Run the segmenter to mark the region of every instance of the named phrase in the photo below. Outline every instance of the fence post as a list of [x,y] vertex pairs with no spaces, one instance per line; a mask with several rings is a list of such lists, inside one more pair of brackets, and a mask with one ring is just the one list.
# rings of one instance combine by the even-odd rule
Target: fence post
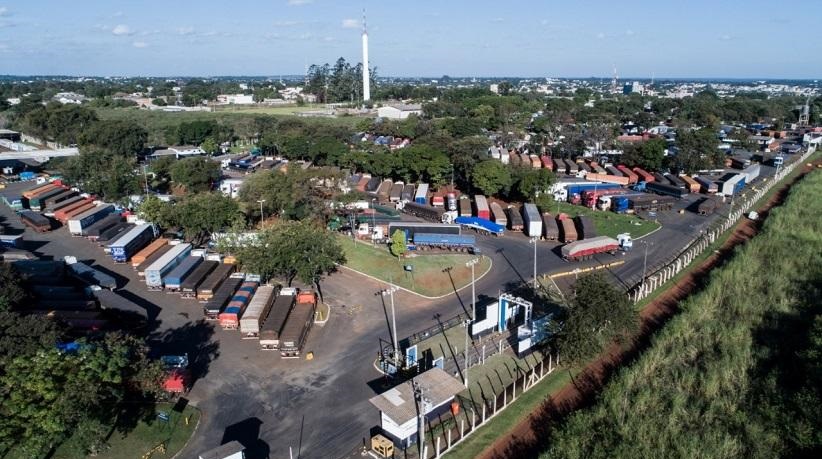
[[439,458],[440,456],[441,437],[439,436],[437,436],[436,441],[436,457]]
[[486,409],[487,407],[485,403],[483,403],[482,410],[482,422],[483,424],[486,420]]
[[507,405],[507,388],[504,388],[503,407],[504,409]]
[[452,440],[452,431],[450,428],[447,432],[447,449],[449,449],[451,448]]
[[[476,414],[474,410],[472,410],[471,424],[472,432],[475,428],[476,424],[476,418],[475,414]],[[485,407],[483,404],[483,412],[485,408]],[[483,417],[483,422],[484,420],[484,415]]]
[[465,419],[461,419],[460,430],[460,439],[463,439],[465,435]]
[[516,400],[516,391],[517,381],[516,376],[514,380],[512,383],[512,402]]

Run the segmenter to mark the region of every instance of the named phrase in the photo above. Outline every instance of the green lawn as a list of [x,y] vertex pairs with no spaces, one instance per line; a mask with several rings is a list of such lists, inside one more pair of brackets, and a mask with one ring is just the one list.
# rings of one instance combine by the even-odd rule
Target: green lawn
[[[413,256],[399,260],[390,254],[387,248],[380,246],[375,247],[368,243],[360,241],[354,242],[349,238],[340,236],[339,240],[344,250],[347,261],[346,266],[387,282],[391,282],[402,287],[426,296],[442,296],[471,283],[471,269],[464,264],[476,256],[465,254],[422,255]],[[482,261],[474,267],[477,280],[490,269],[491,263],[487,257],[482,257]],[[408,265],[413,266],[413,274],[403,268]],[[442,270],[451,267],[450,275]]]
[[599,235],[614,237],[622,233],[630,233],[633,238],[637,238],[643,236],[660,227],[658,223],[646,220],[633,215],[619,214],[613,212],[594,210],[577,205],[561,202],[553,202],[547,209],[552,215],[556,215],[561,212],[573,217],[580,215],[588,216],[593,220]]
[[295,105],[275,106],[222,106],[216,107],[216,112],[220,114],[230,113],[243,114],[257,114],[280,115],[294,115],[295,113],[322,110],[326,107],[318,104],[299,106]]

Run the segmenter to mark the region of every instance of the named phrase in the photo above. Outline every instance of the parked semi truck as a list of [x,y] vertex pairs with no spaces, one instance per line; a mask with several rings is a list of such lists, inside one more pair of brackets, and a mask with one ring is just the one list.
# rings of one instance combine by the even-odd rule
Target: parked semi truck
[[436,222],[441,222],[446,211],[441,207],[435,207],[424,204],[420,204],[416,202],[407,202],[403,207],[404,212],[424,219]]
[[262,350],[278,350],[280,346],[280,336],[284,326],[290,314],[296,300],[296,289],[292,288],[283,288],[275,300],[268,316],[264,321],[261,328],[259,338],[260,345]]
[[708,177],[702,176],[697,176],[693,179],[698,183],[699,183],[701,187],[701,192],[710,194],[718,192],[719,188],[716,182]]
[[524,227],[524,224],[520,209],[514,206],[511,206],[506,209],[508,213],[508,227],[513,231],[523,231]]
[[492,216],[493,221],[497,224],[503,226],[507,226],[508,219],[504,211],[499,203],[495,202],[491,202],[489,206]]
[[118,213],[113,213],[93,224],[86,230],[86,237],[95,242],[99,236],[108,229],[119,223],[123,222],[124,218]]
[[529,203],[525,203],[522,208],[522,214],[525,232],[527,236],[541,238],[542,236],[542,218],[535,204]]
[[70,256],[65,256],[64,260],[69,269],[69,272],[77,279],[89,285],[96,285],[106,289],[112,290],[117,288],[116,280],[111,276],[93,268],[90,266],[78,261],[76,257]]
[[415,236],[413,247],[419,250],[440,250],[463,251],[473,252],[476,245],[476,238],[472,235],[458,235],[444,234],[422,233]]
[[241,317],[239,322],[240,332],[243,339],[258,339],[262,323],[268,316],[279,290],[276,286],[262,285],[257,290]]
[[427,197],[429,189],[429,184],[425,183],[422,183],[418,185],[415,195],[414,202],[418,204],[423,205],[427,204]]
[[196,267],[182,282],[180,288],[181,298],[191,299],[196,298],[197,288],[220,264],[218,261],[210,260],[205,260]]
[[163,286],[163,277],[180,264],[190,253],[192,249],[191,244],[185,243],[174,245],[173,247],[150,266],[145,271],[146,284],[150,290],[162,290]]
[[246,280],[240,286],[234,294],[222,312],[218,314],[218,319],[220,326],[224,329],[235,329],[239,328],[241,315],[242,316],[256,291],[259,282]]
[[126,263],[134,254],[152,241],[155,236],[155,228],[150,224],[143,224],[135,227],[123,236],[119,238],[114,243],[108,244],[109,252],[114,262],[119,263]]
[[549,213],[545,212],[542,213],[543,227],[543,236],[546,240],[553,241],[559,239],[559,230],[556,219]]
[[69,231],[73,236],[84,236],[87,229],[96,222],[102,219],[116,210],[112,204],[102,204],[85,212],[70,218],[67,223]]
[[152,254],[156,253],[159,249],[168,244],[169,240],[165,238],[160,238],[153,241],[145,247],[136,253],[131,259],[131,263],[132,267],[136,268],[146,261]]
[[59,186],[54,187],[42,192],[37,194],[33,196],[29,199],[29,209],[36,211],[40,211],[44,209],[46,205],[46,200],[55,197],[64,193],[68,190],[67,189]]
[[562,241],[568,243],[576,241],[578,237],[576,229],[572,219],[566,216],[562,215],[558,219],[558,225],[561,231]]
[[183,281],[196,269],[203,260],[202,255],[193,255],[190,253],[180,260],[179,264],[169,271],[162,279],[164,290],[171,292],[179,292],[182,286]]
[[488,205],[486,197],[483,195],[475,195],[474,199],[476,210],[476,216],[490,221],[491,219],[491,214],[490,209]]
[[207,320],[217,320],[220,313],[233,296],[244,280],[244,274],[240,273],[234,273],[224,280],[204,306],[204,315]]
[[197,288],[196,296],[199,301],[207,301],[211,299],[224,281],[233,273],[236,267],[234,264],[222,263],[214,269]]
[[689,193],[685,188],[679,188],[668,184],[655,182],[645,183],[640,182],[638,187],[645,191],[658,194],[667,195],[679,198],[681,198]]
[[600,236],[589,239],[581,240],[569,243],[561,248],[561,252],[564,259],[571,261],[576,261],[590,259],[596,254],[605,253],[615,254],[620,246],[619,242],[615,239],[605,236]]
[[301,352],[313,323],[316,310],[316,295],[312,292],[307,292],[303,291],[298,293],[296,303],[283,328],[280,339],[280,353],[282,358],[299,358]]

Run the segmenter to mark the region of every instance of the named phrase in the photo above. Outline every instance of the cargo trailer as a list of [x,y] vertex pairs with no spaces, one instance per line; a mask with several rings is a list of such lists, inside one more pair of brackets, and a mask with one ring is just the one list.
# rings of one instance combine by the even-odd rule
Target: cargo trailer
[[597,237],[595,226],[593,221],[590,217],[582,215],[574,217],[574,222],[576,226],[577,230],[578,240],[582,240]]
[[701,176],[697,176],[693,179],[698,183],[699,183],[701,187],[701,191],[704,193],[715,193],[719,191],[719,188],[716,182],[706,177]]
[[751,166],[751,160],[746,158],[736,157],[732,157],[730,161],[733,168],[740,169],[744,169],[750,166]]
[[541,169],[542,167],[542,162],[539,157],[540,156],[534,155],[529,155],[531,167],[534,169]]
[[224,329],[238,329],[241,317],[245,311],[258,286],[258,282],[252,281],[244,281],[241,285],[222,312],[218,314],[218,319],[220,326]]
[[[607,174],[619,177],[627,177],[623,172],[616,167],[614,166],[606,166],[605,169],[607,173]],[[630,180],[629,178],[629,182],[630,184]]]
[[217,261],[207,260],[199,264],[183,281],[180,288],[182,298],[192,299],[196,297],[197,289],[202,282],[221,264]]
[[47,216],[52,216],[58,211],[76,204],[87,199],[81,196],[75,194],[75,195],[69,198],[54,204],[54,205],[47,207],[45,212]]
[[502,208],[499,203],[495,202],[491,202],[489,206],[492,216],[494,222],[498,224],[503,226],[507,226],[507,216]]
[[654,181],[655,179],[653,175],[639,167],[635,167],[632,169],[639,177],[639,181],[644,181],[642,182],[650,183]]
[[29,286],[30,291],[38,298],[61,300],[83,300],[87,299],[86,294],[73,286],[57,285],[39,285],[35,284]]
[[54,218],[65,225],[69,218],[94,207],[93,202],[89,199],[85,198],[81,200],[59,209],[54,212]]
[[22,195],[17,193],[10,192],[1,193],[3,203],[10,207],[12,210],[19,211],[24,209],[24,199]]
[[460,226],[456,224],[432,223],[416,222],[391,222],[388,226],[388,232],[389,238],[397,229],[405,233],[406,241],[413,242],[415,234],[424,233],[447,234],[461,234]]
[[607,170],[594,161],[591,161],[590,164],[589,164],[591,168],[593,173],[601,175],[608,175],[608,174]]
[[687,185],[687,189],[692,193],[697,193],[700,191],[701,187],[700,183],[690,177],[686,175],[681,175],[679,178]]
[[662,173],[656,172],[652,173],[652,174],[654,178],[654,182],[662,184],[670,184],[670,183],[665,177]]
[[259,340],[262,350],[279,350],[281,333],[294,305],[296,300],[296,296],[292,294],[283,294],[284,288],[276,298],[270,310],[269,314],[264,320],[261,327],[259,335]]
[[381,182],[380,178],[376,177],[370,177],[364,188],[364,191],[368,193],[376,193],[376,192],[379,187],[381,183]]
[[417,250],[439,250],[468,251],[473,252],[476,245],[476,239],[474,235],[456,235],[448,234],[420,233],[415,236],[413,247]]
[[268,317],[275,299],[278,293],[279,289],[273,286],[267,285],[262,285],[257,290],[251,301],[240,319],[239,326],[242,339],[254,339],[259,337],[262,323]]
[[73,190],[67,189],[63,189],[62,192],[48,198],[43,201],[43,209],[53,209],[56,205],[73,197],[77,196],[77,192]]
[[655,182],[646,183],[645,187],[646,191],[658,194],[667,195],[675,197],[680,198],[688,194],[687,190],[663,183]]
[[746,176],[743,174],[740,173],[736,174],[727,174],[720,179],[719,184],[719,193],[720,193],[726,196],[730,196],[737,193],[741,190],[745,183],[744,181]]
[[626,177],[620,177],[616,176],[597,173],[590,173],[586,175],[585,179],[589,181],[596,181],[621,185],[625,186],[629,184],[629,179]]
[[20,218],[23,224],[35,231],[41,233],[50,231],[52,229],[51,222],[48,218],[34,211],[25,211],[20,214]]
[[362,176],[359,180],[356,186],[356,189],[361,192],[365,192],[367,184],[368,184],[372,177],[368,176]]
[[220,313],[232,297],[243,282],[244,275],[240,273],[234,273],[223,281],[214,293],[212,297],[204,304],[204,315],[207,320],[217,320]]
[[93,294],[99,303],[102,309],[107,310],[113,310],[130,315],[138,316],[142,320],[148,320],[148,311],[134,302],[117,293],[107,290],[94,290]]
[[396,182],[392,184],[389,193],[389,202],[399,202],[402,198],[402,194],[405,186],[403,182]]
[[44,209],[46,205],[46,200],[57,196],[63,194],[68,190],[65,188],[56,186],[53,188],[33,196],[29,200],[29,209],[36,211],[40,211]]
[[404,202],[410,202],[415,200],[415,189],[413,184],[408,184],[403,187],[403,190],[401,196],[401,200]]
[[668,195],[660,195],[647,194],[629,198],[629,207],[634,211],[664,211],[671,210],[678,199],[677,197]]
[[189,255],[181,259],[178,265],[169,271],[162,279],[165,291],[177,292],[181,289],[183,281],[196,269],[203,260],[202,256],[189,254]]
[[31,189],[22,192],[22,196],[27,199],[27,200],[40,193],[47,191],[56,187],[57,185],[50,183],[46,183]]
[[529,155],[528,155],[524,153],[519,153],[519,165],[525,167],[531,167],[531,163]]
[[553,158],[551,159],[552,167],[552,171],[558,174],[563,173],[565,173],[566,168],[565,167],[565,162],[560,159]]
[[522,216],[520,209],[514,206],[510,206],[506,209],[508,214],[508,227],[513,231],[524,231],[524,224]]
[[393,182],[390,180],[384,180],[379,186],[376,191],[377,199],[382,202],[387,201],[392,187],[393,187]]
[[522,214],[525,233],[531,237],[542,238],[542,218],[535,204],[529,203],[525,203],[522,208]]
[[99,246],[103,246],[115,242],[133,228],[135,225],[129,223],[125,221],[121,221],[101,232],[99,236],[97,236],[95,240]]
[[197,299],[201,301],[207,301],[211,299],[222,284],[229,276],[233,274],[236,268],[235,264],[223,263],[217,266],[205,279],[197,288]]
[[476,211],[476,216],[490,221],[491,219],[491,215],[487,200],[484,195],[475,195],[474,200]]
[[595,254],[606,253],[615,254],[619,248],[619,242],[615,239],[605,236],[600,236],[589,239],[581,240],[569,243],[561,248],[562,257],[567,260],[571,261],[575,261],[591,259]]
[[131,259],[132,267],[137,268],[141,264],[145,262],[150,256],[159,250],[159,249],[168,244],[169,240],[165,238],[160,238],[153,241],[145,247],[136,253]]
[[418,185],[416,190],[415,197],[414,201],[418,204],[425,205],[427,202],[427,197],[429,186],[427,183],[422,183]]
[[403,211],[408,214],[413,215],[428,220],[436,222],[441,222],[442,218],[445,213],[444,209],[440,207],[436,207],[409,201],[403,207]]
[[759,164],[755,164],[747,167],[740,172],[746,176],[745,183],[748,184],[752,183],[760,174],[760,169],[761,169]]
[[299,358],[303,346],[313,323],[316,307],[314,303],[302,303],[298,302],[294,307],[288,318],[286,323],[282,330],[279,346],[280,352],[282,358]]
[[7,248],[22,248],[23,242],[23,238],[22,234],[14,235],[10,235],[0,234],[0,246]]
[[577,164],[575,162],[568,160],[566,160],[567,168],[569,176],[570,175],[575,175],[579,172],[579,168]]
[[463,217],[469,217],[473,216],[472,208],[470,199],[466,197],[459,200],[458,209],[458,216]]
[[596,172],[594,171],[593,171],[589,165],[583,162],[577,161],[577,165],[580,171],[587,173]]
[[542,168],[548,169],[553,171],[553,160],[548,156],[542,156],[541,155],[540,160],[542,164]]
[[191,244],[186,243],[182,243],[177,245],[172,246],[172,248],[145,270],[145,274],[146,284],[150,290],[162,290],[163,286],[163,277],[179,265],[190,253],[192,249]]
[[102,204],[81,214],[71,217],[68,221],[68,228],[70,233],[75,236],[84,236],[87,230],[91,225],[107,216],[115,211],[114,205],[109,204]]
[[168,252],[175,247],[175,246],[168,243],[164,244],[155,251],[146,257],[145,261],[141,263],[137,266],[135,268],[139,277],[144,277],[146,269],[152,265],[164,255]]
[[677,176],[672,174],[665,174],[665,177],[671,185],[680,188],[690,191],[690,188],[684,180]]
[[623,175],[629,179],[629,184],[636,184],[639,180],[639,176],[634,172],[624,165],[618,165],[617,168]]
[[562,241],[566,243],[572,242],[576,241],[578,237],[576,229],[573,220],[567,217],[558,219],[558,226],[561,232]]
[[69,273],[74,277],[83,282],[89,285],[96,285],[102,288],[114,290],[113,289],[117,288],[116,280],[111,276],[91,267],[85,263],[79,262],[75,257],[67,256],[63,258],[69,269]]
[[101,220],[95,223],[88,228],[86,232],[86,236],[91,240],[95,240],[106,230],[125,220],[120,214],[115,213],[107,216]]
[[697,212],[701,215],[709,215],[714,213],[719,206],[719,203],[716,198],[711,197],[707,197],[702,199],[697,205]]
[[125,263],[136,253],[150,243],[154,238],[156,234],[156,230],[152,224],[143,224],[135,227],[115,242],[108,245],[109,252],[114,262],[119,263]]
[[543,226],[543,235],[544,239],[552,241],[559,239],[559,230],[556,219],[549,213],[546,212],[542,214]]

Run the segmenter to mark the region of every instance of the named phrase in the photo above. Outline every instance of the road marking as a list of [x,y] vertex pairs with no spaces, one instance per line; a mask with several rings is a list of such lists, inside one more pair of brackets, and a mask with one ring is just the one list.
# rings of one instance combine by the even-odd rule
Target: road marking
[[605,269],[621,265],[625,263],[625,261],[622,260],[602,265],[584,268],[577,268],[573,270],[564,272],[550,274],[548,277],[554,279],[559,277],[563,277],[568,275],[579,274],[601,269]]

